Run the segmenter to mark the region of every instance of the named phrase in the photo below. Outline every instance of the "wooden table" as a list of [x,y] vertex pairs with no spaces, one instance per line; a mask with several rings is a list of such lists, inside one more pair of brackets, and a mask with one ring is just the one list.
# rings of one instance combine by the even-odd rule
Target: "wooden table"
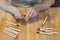
[[[5,11],[1,9],[0,10],[0,40],[60,40],[60,34],[56,35],[51,35],[53,36],[49,35],[43,35],[35,33],[37,32],[37,28],[38,28],[40,23],[41,25],[43,21],[46,16],[48,16],[49,17],[45,25],[43,26],[45,27],[49,27],[54,28],[54,31],[56,31],[60,33],[60,8],[56,7],[54,8],[49,8],[48,10],[40,12],[38,16],[36,18],[30,19],[31,20],[27,23],[24,21],[20,21],[22,20],[18,21],[16,20],[14,16]],[[16,39],[13,38],[7,35],[3,32],[3,29],[6,27],[14,27],[19,29],[22,30]],[[6,21],[18,24],[20,26],[13,26],[9,24],[4,23],[6,22]]]

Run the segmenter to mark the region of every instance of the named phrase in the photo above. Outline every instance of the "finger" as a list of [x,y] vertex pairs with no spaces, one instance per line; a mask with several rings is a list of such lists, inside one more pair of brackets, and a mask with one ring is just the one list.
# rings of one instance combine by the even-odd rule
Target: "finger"
[[27,13],[25,17],[28,18],[30,14],[32,9],[29,9],[28,8]]
[[38,14],[35,12],[34,11],[32,16],[31,14],[31,17],[36,17]]
[[33,14],[29,15],[29,17],[33,17],[37,16],[37,13],[33,10],[31,13]]
[[22,15],[20,13],[16,13],[15,15],[16,19],[23,19]]
[[21,15],[19,15],[19,19],[23,19],[23,16]]
[[16,19],[23,19],[23,17],[19,15],[15,15]]
[[23,16],[19,16],[19,19],[23,19]]
[[21,12],[17,12],[17,15],[19,19],[23,19],[23,15],[22,17]]
[[28,17],[30,18],[34,13],[34,11],[31,11],[31,12]]

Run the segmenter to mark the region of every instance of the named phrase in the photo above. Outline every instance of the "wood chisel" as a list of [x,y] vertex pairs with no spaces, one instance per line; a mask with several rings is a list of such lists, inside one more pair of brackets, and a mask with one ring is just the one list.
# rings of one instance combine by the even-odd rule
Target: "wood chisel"
[[[47,15],[42,23],[41,27],[43,27],[46,22],[48,18],[48,17]],[[40,30],[40,28],[36,29],[39,30]]]
[[17,26],[18,24],[11,22],[7,21],[4,23],[12,25]]
[[16,38],[21,30],[14,28],[11,27],[7,28],[7,27],[2,31],[5,33],[10,36],[14,38]]

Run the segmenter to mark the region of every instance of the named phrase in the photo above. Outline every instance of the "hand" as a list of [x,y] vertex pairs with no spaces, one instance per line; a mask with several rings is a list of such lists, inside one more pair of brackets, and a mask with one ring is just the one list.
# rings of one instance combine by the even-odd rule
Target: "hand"
[[18,8],[11,6],[9,8],[9,13],[10,11],[13,15],[14,13],[15,18],[18,19],[23,19],[22,15],[21,14],[20,10],[18,10]]
[[36,17],[38,14],[38,10],[33,7],[31,7],[27,9],[27,13],[25,17],[27,18]]

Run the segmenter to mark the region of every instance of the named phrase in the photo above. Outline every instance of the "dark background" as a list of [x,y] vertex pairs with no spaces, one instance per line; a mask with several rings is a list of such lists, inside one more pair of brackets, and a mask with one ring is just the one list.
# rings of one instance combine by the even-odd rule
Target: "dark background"
[[54,6],[53,4],[52,7],[60,7],[60,0],[55,0]]

